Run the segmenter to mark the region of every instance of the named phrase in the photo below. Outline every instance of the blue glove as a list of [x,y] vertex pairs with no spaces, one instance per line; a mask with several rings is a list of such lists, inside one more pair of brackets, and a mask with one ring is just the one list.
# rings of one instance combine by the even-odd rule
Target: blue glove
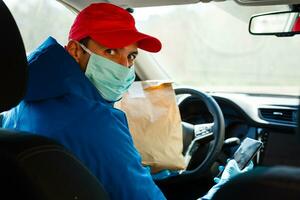
[[[212,187],[205,196],[202,197],[201,200],[208,200],[212,198],[213,196],[221,186],[225,184],[227,181],[240,174],[248,171],[252,169],[253,169],[253,162],[250,162],[250,164],[242,170],[240,170],[236,161],[232,159],[232,160],[229,161],[224,169],[223,174],[222,172],[221,178],[214,178],[214,181],[218,183]],[[219,169],[220,171],[220,168]]]
[[220,178],[224,170],[225,166],[221,165],[218,167],[219,172],[216,178],[215,176],[214,179],[213,179],[215,183],[220,183],[218,182],[222,179]]
[[163,170],[154,174],[151,174],[151,166],[145,166],[145,167],[147,170],[151,175],[153,180],[159,180],[169,177],[179,175],[179,172],[177,171],[165,170]]
[[219,171],[221,172],[223,171],[221,178],[215,177],[214,180],[215,183],[219,183],[221,180],[225,181],[225,182],[229,180],[235,176],[242,173],[252,170],[254,165],[253,164],[252,160],[249,165],[242,170],[240,170],[236,161],[232,159],[233,160],[229,160],[224,170],[224,166],[219,166]]

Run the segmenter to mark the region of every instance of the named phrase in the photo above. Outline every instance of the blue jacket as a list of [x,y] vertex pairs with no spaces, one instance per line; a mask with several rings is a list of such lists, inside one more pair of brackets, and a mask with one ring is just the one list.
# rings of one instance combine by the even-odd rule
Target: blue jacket
[[141,157],[134,146],[132,138],[129,131],[125,114],[120,110],[113,108],[113,104],[104,100],[99,94],[96,89],[86,77],[74,59],[67,53],[63,47],[50,37],[37,49],[28,57],[29,63],[29,80],[27,93],[23,101],[16,107],[4,114],[3,125],[6,128],[11,128],[30,132],[55,139],[76,155],[90,170],[100,181],[112,199],[140,200],[145,199],[165,199],[162,193],[153,181],[148,170],[141,165]]

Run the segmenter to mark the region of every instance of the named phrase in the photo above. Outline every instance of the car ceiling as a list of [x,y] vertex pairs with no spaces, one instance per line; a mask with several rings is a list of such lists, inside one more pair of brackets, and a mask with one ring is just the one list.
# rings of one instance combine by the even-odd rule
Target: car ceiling
[[[226,1],[224,0],[56,0],[71,8],[75,11],[79,11],[81,10],[87,6],[92,3],[101,2],[114,3],[112,4],[118,5],[124,8],[128,8],[128,7],[132,8],[139,7],[160,6],[171,5],[190,4],[202,2],[221,1]],[[300,4],[300,0],[235,0],[238,4],[245,5],[257,5],[255,6],[264,5],[287,4]]]
[[[143,0],[145,1],[139,0],[57,0],[72,8],[77,10],[81,10],[87,6],[92,3],[101,2],[103,2],[112,3],[121,7],[125,8],[132,7],[130,8],[141,7],[158,6],[169,5],[173,5],[188,4],[197,3],[201,1],[199,0],[151,0]],[[206,1],[211,1],[209,0],[203,0]]]

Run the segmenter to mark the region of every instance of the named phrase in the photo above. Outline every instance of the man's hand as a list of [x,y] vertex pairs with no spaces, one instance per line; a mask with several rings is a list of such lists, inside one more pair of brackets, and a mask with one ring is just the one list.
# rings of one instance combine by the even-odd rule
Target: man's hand
[[214,181],[218,183],[212,187],[208,192],[206,195],[199,199],[200,200],[210,200],[220,187],[226,183],[227,181],[240,174],[248,171],[252,169],[253,169],[253,162],[251,161],[249,165],[242,170],[240,170],[236,161],[232,159],[233,160],[229,160],[229,161],[224,169],[223,174],[222,172],[221,178],[214,178]]
[[237,162],[233,159],[230,159],[232,160],[229,160],[221,176],[221,178],[214,178],[214,181],[217,183],[219,183],[219,181],[226,182],[231,179],[235,176],[242,173],[252,170],[254,165],[253,164],[252,160],[249,165],[242,170],[239,169]]

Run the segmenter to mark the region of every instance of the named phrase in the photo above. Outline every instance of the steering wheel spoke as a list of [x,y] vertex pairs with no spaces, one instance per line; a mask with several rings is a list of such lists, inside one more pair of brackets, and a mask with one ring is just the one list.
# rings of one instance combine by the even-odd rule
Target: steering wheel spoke
[[213,134],[213,129],[214,123],[207,123],[205,124],[200,124],[194,125],[194,136],[195,138],[202,137],[204,138],[212,134]]
[[204,132],[206,133],[202,133],[202,134],[197,136],[194,140],[195,140],[199,143],[207,143],[213,140],[214,139],[214,135],[213,132]]

